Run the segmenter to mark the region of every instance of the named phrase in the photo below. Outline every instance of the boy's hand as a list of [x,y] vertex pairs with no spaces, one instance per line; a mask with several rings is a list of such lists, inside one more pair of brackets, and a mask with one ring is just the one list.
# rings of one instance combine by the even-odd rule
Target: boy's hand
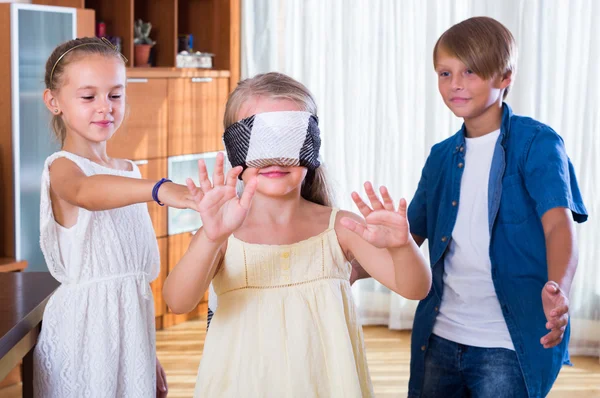
[[545,285],[542,291],[542,301],[544,313],[547,319],[546,328],[551,331],[540,340],[541,344],[546,348],[551,348],[557,345],[562,341],[569,317],[569,300],[564,292],[562,291],[557,283],[553,281],[549,281]]

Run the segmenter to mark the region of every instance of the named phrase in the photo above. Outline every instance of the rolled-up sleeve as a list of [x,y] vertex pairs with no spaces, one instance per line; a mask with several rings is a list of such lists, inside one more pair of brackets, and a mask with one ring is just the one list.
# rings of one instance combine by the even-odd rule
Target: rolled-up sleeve
[[533,137],[525,155],[524,172],[524,180],[527,191],[535,203],[537,213],[540,218],[550,209],[561,207],[570,209],[576,222],[583,222],[587,220],[588,215],[582,199],[573,166],[566,152],[563,140],[557,133],[547,126],[541,126]]

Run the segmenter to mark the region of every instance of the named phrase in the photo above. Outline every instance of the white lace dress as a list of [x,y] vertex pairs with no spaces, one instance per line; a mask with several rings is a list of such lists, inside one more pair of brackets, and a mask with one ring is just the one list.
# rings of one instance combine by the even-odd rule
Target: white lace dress
[[105,211],[88,211],[80,208],[76,225],[66,230],[55,222],[49,194],[49,167],[56,158],[65,157],[77,164],[86,175],[107,174],[140,178],[139,169],[132,163],[133,171],[121,171],[104,167],[87,159],[64,151],[53,154],[46,161],[42,177],[40,223],[41,233],[40,242],[49,271],[62,284],[51,297],[44,312],[41,334],[34,353],[34,385],[36,397],[65,398],[100,397],[120,397],[143,398],[156,396],[154,305],[149,283],[157,277],[159,268],[159,252],[146,203],[138,204]]

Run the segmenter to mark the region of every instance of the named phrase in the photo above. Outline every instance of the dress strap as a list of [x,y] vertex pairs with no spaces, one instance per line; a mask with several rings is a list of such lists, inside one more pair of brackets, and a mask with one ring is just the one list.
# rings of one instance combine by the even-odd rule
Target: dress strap
[[340,209],[334,208],[333,207],[331,212],[328,229],[333,229],[335,226],[336,217],[339,210]]

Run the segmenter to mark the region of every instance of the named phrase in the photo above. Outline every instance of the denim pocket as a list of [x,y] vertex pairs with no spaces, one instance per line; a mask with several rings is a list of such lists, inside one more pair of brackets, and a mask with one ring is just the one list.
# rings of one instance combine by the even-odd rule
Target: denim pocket
[[520,224],[524,222],[530,217],[535,215],[535,206],[533,201],[526,189],[521,175],[518,173],[503,177],[502,184],[502,192],[498,215],[499,222],[505,224]]

